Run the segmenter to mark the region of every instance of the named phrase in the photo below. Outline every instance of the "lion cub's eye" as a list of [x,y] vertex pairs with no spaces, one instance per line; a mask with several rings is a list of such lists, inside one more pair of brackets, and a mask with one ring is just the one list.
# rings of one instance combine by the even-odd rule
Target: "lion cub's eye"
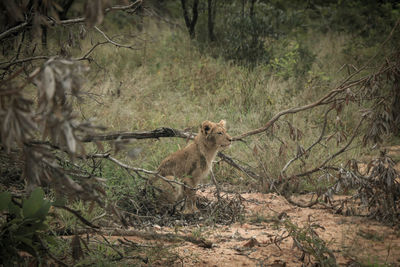
[[216,134],[221,135],[223,134],[223,132],[219,132]]

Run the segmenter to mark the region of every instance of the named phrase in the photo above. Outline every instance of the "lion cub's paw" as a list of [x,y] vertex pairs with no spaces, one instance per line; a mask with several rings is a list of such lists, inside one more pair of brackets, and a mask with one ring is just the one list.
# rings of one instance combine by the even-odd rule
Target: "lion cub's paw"
[[189,214],[193,214],[200,213],[200,210],[196,207],[192,208],[185,208],[182,212],[182,214],[188,215]]

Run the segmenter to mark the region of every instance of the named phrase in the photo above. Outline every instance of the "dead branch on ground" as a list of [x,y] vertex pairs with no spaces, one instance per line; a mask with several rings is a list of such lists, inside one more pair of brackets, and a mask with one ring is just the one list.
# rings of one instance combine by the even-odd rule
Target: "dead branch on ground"
[[106,141],[118,140],[133,139],[155,139],[169,137],[176,137],[188,139],[193,139],[195,135],[192,133],[179,130],[167,127],[162,127],[151,131],[126,132],[90,135],[89,135],[82,138],[81,141],[83,142]]

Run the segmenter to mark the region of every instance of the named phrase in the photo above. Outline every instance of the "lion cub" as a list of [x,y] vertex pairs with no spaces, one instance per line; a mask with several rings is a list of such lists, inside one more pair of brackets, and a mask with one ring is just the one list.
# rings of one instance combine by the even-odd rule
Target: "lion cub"
[[[162,161],[158,169],[160,175],[170,180],[174,180],[182,182],[189,187],[194,188],[207,176],[212,166],[212,163],[216,156],[218,151],[225,149],[231,145],[231,138],[226,131],[226,123],[223,119],[218,123],[214,123],[207,120],[202,123],[200,130],[193,142],[184,148],[170,155]],[[188,214],[198,212],[196,205],[195,190],[183,186],[176,183],[170,182],[155,178],[158,182],[159,188],[162,192],[160,196],[162,199],[171,204],[186,198],[183,213]]]

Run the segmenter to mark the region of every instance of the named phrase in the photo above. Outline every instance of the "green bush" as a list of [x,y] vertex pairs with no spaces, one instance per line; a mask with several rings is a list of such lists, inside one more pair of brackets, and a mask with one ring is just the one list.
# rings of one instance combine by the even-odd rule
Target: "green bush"
[[45,221],[51,205],[49,201],[44,199],[44,191],[40,188],[36,188],[31,194],[29,198],[23,200],[21,205],[13,201],[10,192],[2,192],[0,195],[0,211],[7,216],[1,218],[0,252],[0,265],[8,266],[18,263],[21,259],[20,252],[23,251],[39,259],[44,250],[42,242],[49,238],[45,232],[48,228],[48,226]]
[[[223,28],[217,29],[220,52],[223,57],[228,60],[232,60],[237,63],[252,66],[259,64],[265,64],[269,62],[271,57],[270,47],[267,45],[266,38],[276,37],[278,35],[273,26],[272,15],[280,16],[270,12],[273,11],[268,9],[268,6],[259,4],[254,9],[258,11],[252,16],[248,14],[241,15],[234,5],[227,9],[233,9],[231,10],[227,10],[222,17],[223,22]],[[262,13],[262,15],[257,15],[258,13]]]
[[315,56],[302,44],[295,40],[290,41],[288,40],[283,40],[280,45],[276,45],[276,47],[274,50],[274,57],[270,63],[271,69],[276,76],[281,77],[285,79],[289,79],[291,77],[296,78],[300,78],[304,77],[311,68]]

